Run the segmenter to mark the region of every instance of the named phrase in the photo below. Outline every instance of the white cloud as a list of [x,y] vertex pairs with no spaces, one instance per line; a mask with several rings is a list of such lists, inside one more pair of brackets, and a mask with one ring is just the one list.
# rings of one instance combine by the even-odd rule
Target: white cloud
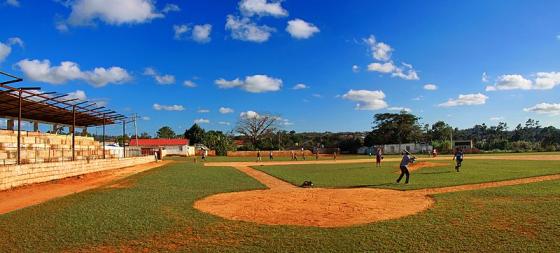
[[136,24],[148,22],[156,18],[162,18],[163,14],[157,12],[152,0],[121,0],[117,1],[113,0],[78,0],[67,2],[72,9],[67,23],[74,26],[93,25],[95,20],[99,20],[111,25]]
[[212,25],[208,24],[205,24],[201,25],[195,25],[193,29],[192,35],[192,39],[197,42],[202,43],[206,43],[210,41],[211,40],[210,36],[212,28]]
[[533,112],[539,114],[546,114],[556,116],[556,115],[560,115],[560,103],[540,103],[532,107],[527,108],[523,108],[525,112]]
[[244,16],[250,17],[254,15],[261,16],[268,16],[281,17],[288,16],[288,12],[281,5],[281,1],[277,1],[257,0],[241,0],[239,3],[239,9]]
[[19,7],[20,5],[19,1],[17,0],[7,0],[4,2],[8,5],[15,7]]
[[106,99],[97,99],[91,100],[90,98],[90,101],[95,103],[97,107],[98,106],[107,106],[108,102],[108,100]]
[[196,42],[201,43],[206,43],[211,41],[210,34],[213,26],[209,24],[195,25],[192,29],[189,25],[184,24],[180,25],[173,25],[174,35],[174,40],[186,40],[191,39]]
[[235,111],[231,108],[225,107],[220,107],[219,110],[220,113],[223,114],[229,114],[234,112]]
[[358,73],[360,70],[359,66],[355,65],[352,66],[352,70],[354,73]]
[[539,72],[536,74],[536,78],[534,84],[534,89],[552,89],[556,86],[560,85],[560,72]]
[[90,71],[81,71],[77,63],[66,61],[61,62],[59,66],[51,66],[50,60],[31,60],[25,59],[20,61],[16,64],[26,76],[32,80],[54,84],[61,84],[69,81],[78,80],[84,81],[95,87],[102,87],[110,83],[118,84],[127,82],[132,78],[125,69],[118,67],[113,67],[107,68],[97,67]]
[[364,39],[365,43],[369,46],[372,53],[373,58],[380,61],[387,61],[391,59],[391,55],[394,50],[394,49],[389,46],[388,44],[381,42],[377,42],[375,36],[371,35],[366,39]]
[[404,111],[409,113],[412,112],[412,109],[405,107],[390,107],[388,108],[387,109],[387,110],[392,111]]
[[397,67],[393,73],[392,72],[392,76],[402,78],[400,79],[409,80],[419,80],[419,77],[417,73],[410,64],[402,63],[403,65],[403,67]]
[[208,113],[211,111],[207,109],[200,109],[196,111],[199,113]]
[[82,90],[76,90],[76,91],[68,93],[64,98],[67,99],[77,99],[79,101],[83,101],[87,100],[87,96],[86,93]]
[[175,25],[173,26],[174,34],[174,39],[179,40],[185,39],[186,32],[187,33],[190,29],[191,28],[187,25],[183,24],[184,25]]
[[390,62],[380,63],[376,62],[368,65],[368,71],[373,71],[382,73],[386,74],[390,72],[393,77],[398,77],[402,79],[409,80],[419,80],[417,73],[410,64],[402,63],[402,66],[400,67],[395,66],[393,62],[389,61]]
[[174,84],[176,80],[174,76],[172,75],[167,74],[163,75],[158,74],[156,70],[150,67],[146,68],[145,67],[144,75],[153,77],[156,82],[163,85]]
[[560,84],[560,72],[537,72],[534,81],[527,79],[521,75],[517,74],[509,75],[502,75],[498,77],[497,83],[491,86],[487,86],[486,89],[488,91],[505,90],[545,90],[552,89]]
[[69,30],[69,28],[67,24],[63,21],[57,21],[55,24],[55,28],[60,32],[68,32]]
[[322,98],[323,96],[321,94],[315,93],[311,95],[314,97],[317,98]]
[[161,76],[156,74],[155,79],[159,84],[171,84],[175,83],[175,77],[172,75],[166,74]]
[[430,90],[431,91],[436,90],[438,89],[437,85],[433,84],[426,84],[422,87],[426,90]]
[[419,96],[412,99],[414,101],[419,101],[423,100],[424,97],[423,96]]
[[0,42],[0,63],[2,62],[8,57],[12,50],[10,46],[7,45]]
[[209,124],[210,122],[210,120],[201,118],[200,119],[196,119],[195,118],[194,123],[199,124]]
[[388,107],[388,104],[384,101],[385,95],[382,91],[358,90],[352,90],[352,89],[342,96],[343,99],[345,99],[358,102],[355,108],[357,110],[377,110],[382,109]]
[[238,40],[254,42],[260,43],[265,42],[270,38],[271,34],[275,29],[264,25],[260,26],[256,24],[246,17],[240,18],[232,15],[228,15],[227,18],[225,29],[231,31],[231,37]]
[[112,67],[108,69],[97,67],[93,71],[89,71],[85,72],[86,76],[85,80],[89,83],[96,87],[102,87],[110,83],[114,83],[119,84],[130,80],[131,78],[127,71],[125,69],[118,67]]
[[439,104],[438,106],[443,107],[467,106],[474,105],[480,105],[485,104],[487,99],[489,98],[486,95],[479,93],[476,94],[465,94],[467,95],[460,94],[457,99],[449,99],[447,102]]
[[228,126],[232,123],[224,121],[220,121],[220,122],[217,123],[221,125],[227,125]]
[[282,86],[282,80],[280,79],[270,77],[266,75],[254,75],[245,77],[245,80],[240,80],[239,78],[229,81],[223,79],[219,79],[215,81],[219,88],[225,89],[238,87],[246,91],[253,93],[258,93],[278,91]]
[[[62,97],[67,100],[73,99],[75,104],[76,103],[88,100],[88,98],[86,94],[83,90],[77,90],[73,92],[69,92],[66,96]],[[95,107],[97,107],[106,106],[108,103],[107,99],[89,99],[89,102],[95,103]]]
[[486,87],[486,91],[504,90],[512,90],[517,89],[528,90],[532,88],[532,81],[524,78],[522,75],[515,74],[513,75],[502,75],[498,77],[498,80],[496,84],[492,86],[488,86]]
[[140,118],[143,119],[141,120],[147,121],[151,120],[151,118],[147,116],[144,116]]
[[23,40],[22,40],[18,37],[11,37],[13,38],[9,38],[5,44],[1,42],[0,43],[0,63],[4,61],[10,54],[12,51],[12,46],[14,45],[18,45],[21,47],[25,46],[24,45]]
[[310,88],[308,86],[302,83],[298,83],[300,84],[296,84],[292,89],[294,90],[298,90]]
[[22,39],[18,37],[11,37],[13,38],[9,38],[7,44],[11,46],[13,45],[17,45],[21,47],[24,47],[24,43]]
[[299,19],[296,19],[288,21],[288,26],[287,24],[286,30],[293,38],[300,39],[307,39],[311,37],[316,33],[320,32],[320,30],[314,25],[303,20]]
[[260,117],[260,113],[259,115],[257,112],[250,110],[249,111],[243,112],[240,113],[240,117],[245,119],[249,119],[258,118]]
[[496,117],[491,117],[490,120],[493,121],[501,121],[505,120],[505,117],[499,116],[494,116]]
[[372,57],[376,60],[381,61],[381,63],[377,62],[372,63],[368,65],[368,71],[374,71],[387,74],[391,72],[391,76],[400,78],[406,80],[419,80],[419,77],[416,71],[411,64],[408,64],[404,62],[401,62],[401,66],[398,66],[398,64],[394,64],[391,58],[394,50],[391,46],[387,44],[382,42],[378,42],[375,37],[375,36],[371,35],[367,38],[362,40],[369,46],[369,49],[372,53]]
[[287,119],[279,117],[278,116],[277,120],[279,124],[285,126],[290,126],[295,124],[293,123]]
[[197,87],[197,84],[194,82],[190,80],[187,80],[183,82],[183,86],[191,88],[193,88]]
[[557,40],[560,40],[560,34],[556,36]]
[[394,62],[379,63],[375,62],[377,63],[372,63],[368,65],[368,71],[374,71],[382,73],[390,73],[394,72],[396,68],[393,63]]
[[183,111],[185,108],[181,105],[162,105],[155,103],[154,105],[153,103],[153,108],[158,111],[164,110],[165,111]]
[[163,13],[175,12],[179,12],[181,10],[179,6],[175,4],[171,4],[167,3],[162,10]]
[[483,72],[481,77],[481,81],[485,83],[489,81],[489,78],[486,72]]

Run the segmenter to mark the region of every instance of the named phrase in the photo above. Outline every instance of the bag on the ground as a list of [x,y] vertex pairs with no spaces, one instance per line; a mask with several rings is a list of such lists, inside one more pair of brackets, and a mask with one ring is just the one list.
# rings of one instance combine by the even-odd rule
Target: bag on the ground
[[310,181],[304,181],[301,185],[300,187],[304,188],[308,188],[313,187],[313,183]]

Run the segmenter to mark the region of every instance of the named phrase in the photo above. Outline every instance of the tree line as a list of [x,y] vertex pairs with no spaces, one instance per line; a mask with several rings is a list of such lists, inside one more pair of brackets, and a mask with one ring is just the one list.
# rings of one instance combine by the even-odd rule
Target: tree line
[[[355,132],[299,132],[283,130],[278,124],[281,118],[273,115],[254,115],[240,118],[234,130],[226,133],[212,130],[207,131],[195,123],[182,134],[177,134],[167,125],[158,130],[155,137],[160,138],[188,138],[191,144],[202,144],[211,149],[216,150],[218,155],[225,155],[227,151],[244,150],[276,150],[328,148],[337,148],[346,153],[356,153],[359,148],[363,146],[369,147],[386,144],[423,143],[430,144],[441,152],[452,152],[451,140],[472,140],[475,148],[482,151],[492,151],[499,152],[556,151],[560,151],[560,130],[552,126],[543,127],[538,120],[529,119],[510,130],[505,122],[500,122],[493,126],[489,126],[484,123],[465,129],[454,128],[442,120],[431,124],[420,124],[421,118],[406,111],[398,113],[380,113],[373,116],[371,131]],[[148,133],[142,133],[138,138],[152,138]],[[134,136],[125,136],[125,142]],[[122,137],[117,137],[117,141],[121,142]]]

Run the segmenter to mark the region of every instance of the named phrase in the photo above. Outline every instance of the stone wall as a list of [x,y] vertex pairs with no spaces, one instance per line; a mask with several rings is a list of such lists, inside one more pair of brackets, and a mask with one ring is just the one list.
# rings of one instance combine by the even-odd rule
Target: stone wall
[[[72,160],[72,135],[63,135],[35,132],[21,131],[21,164],[51,162],[68,161]],[[103,149],[102,144],[91,137],[75,136],[75,160],[85,160],[98,159],[103,157]],[[7,165],[16,164],[17,156],[17,131],[7,130],[0,130],[0,166]],[[117,154],[106,149],[106,158],[116,158]]]
[[0,166],[0,190],[3,190],[15,187],[29,184],[45,182],[89,173],[121,168],[142,164],[155,161],[153,156],[145,156],[143,157],[138,157],[114,159],[101,159],[93,160],[71,161],[43,163],[18,165]]

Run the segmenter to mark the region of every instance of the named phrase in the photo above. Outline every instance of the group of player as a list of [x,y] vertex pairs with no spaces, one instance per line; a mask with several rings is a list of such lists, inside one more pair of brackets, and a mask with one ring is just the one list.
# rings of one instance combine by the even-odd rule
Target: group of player
[[[291,160],[293,160],[297,161],[298,159],[297,152],[296,152],[292,150],[291,153]],[[260,149],[258,152],[257,150],[257,162],[261,162],[262,161],[262,157]],[[274,160],[274,156],[273,151],[269,151],[269,160]],[[306,160],[305,151],[302,147],[302,149],[301,156],[303,160]],[[315,152],[315,154],[314,155],[316,160],[319,160],[319,152]],[[337,154],[336,150],[333,154],[333,159],[336,160],[337,158]]]
[[[400,166],[401,173],[396,182],[399,184],[403,177],[405,177],[405,184],[409,183],[410,174],[408,166],[416,161],[416,157],[412,156],[408,150],[402,150],[402,157],[399,168]],[[454,151],[453,159],[456,163],[455,168],[456,172],[459,172],[464,158],[464,153],[462,149],[458,148]],[[381,167],[381,163],[383,159],[383,156],[381,148],[377,148],[375,154],[376,163],[376,167]],[[431,153],[432,157],[436,157],[438,152],[434,149]]]

